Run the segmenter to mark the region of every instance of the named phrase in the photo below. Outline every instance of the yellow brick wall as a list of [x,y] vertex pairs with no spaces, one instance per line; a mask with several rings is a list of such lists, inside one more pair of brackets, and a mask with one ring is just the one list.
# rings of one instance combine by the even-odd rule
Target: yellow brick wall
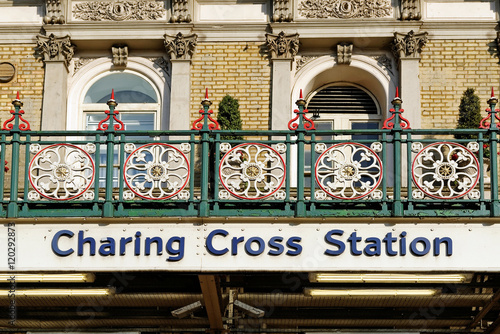
[[191,78],[191,121],[199,117],[200,103],[204,97],[206,87],[209,92],[209,98],[213,104],[211,108],[216,116],[218,109],[218,104],[227,93],[238,100],[244,130],[268,130],[270,115],[270,84],[271,66],[261,42],[230,42],[226,43],[201,43],[197,45],[196,51],[192,59]]
[[491,94],[491,87],[495,88],[496,96],[500,95],[499,89],[500,67],[496,49],[493,42],[488,40],[429,40],[421,53],[420,72],[421,94],[422,128],[455,128],[458,117],[458,109],[463,92],[469,87],[474,88],[481,101],[481,107],[485,116],[484,110],[487,106],[486,102]]
[[30,124],[32,130],[40,130],[42,100],[44,73],[43,65],[42,61],[34,57],[34,49],[36,45],[32,44],[16,45],[0,45],[0,62],[8,62],[14,65],[16,69],[16,73],[14,79],[7,83],[0,83],[0,119],[2,123],[10,117],[9,111],[13,108],[11,102],[15,97],[18,90],[20,93],[20,98],[24,105],[22,109],[25,111],[24,117]]

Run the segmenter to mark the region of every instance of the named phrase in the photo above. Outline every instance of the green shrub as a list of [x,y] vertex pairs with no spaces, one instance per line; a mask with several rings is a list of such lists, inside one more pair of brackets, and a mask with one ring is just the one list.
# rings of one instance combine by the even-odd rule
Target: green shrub
[[[478,129],[482,118],[481,113],[480,101],[479,97],[475,94],[475,90],[472,88],[467,88],[463,94],[460,101],[459,112],[459,116],[457,125],[457,129]],[[477,139],[477,135],[469,134],[456,134],[455,137],[457,139]]]
[[[219,110],[217,116],[217,120],[220,126],[221,130],[242,130],[242,123],[240,115],[239,106],[238,100],[234,98],[227,94],[222,100],[219,105]],[[241,136],[229,135],[225,135],[221,136],[221,140],[240,140],[244,138]]]

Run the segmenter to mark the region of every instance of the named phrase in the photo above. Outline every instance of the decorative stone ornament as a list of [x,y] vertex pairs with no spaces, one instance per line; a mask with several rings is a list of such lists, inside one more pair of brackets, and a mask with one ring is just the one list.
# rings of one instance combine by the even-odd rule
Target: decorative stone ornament
[[274,0],[273,3],[273,10],[274,10],[272,18],[273,22],[291,22],[292,20],[292,16],[290,8],[290,1],[288,0]]
[[362,18],[375,18],[392,17],[392,6],[390,0],[379,0],[375,1],[365,0],[303,0],[298,5],[298,12],[300,16],[306,18],[319,19],[335,18],[339,19]]
[[0,64],[0,83],[6,83],[12,81],[15,76],[16,70],[14,65],[8,62],[3,62],[1,63]]
[[119,67],[126,67],[128,58],[128,49],[127,45],[114,45],[116,46],[112,46],[112,61],[114,66]]
[[47,0],[45,1],[46,5],[46,15],[43,19],[44,24],[64,24],[65,22],[65,18],[63,14],[63,8],[62,1],[60,0]]
[[180,31],[176,36],[166,35],[165,36],[164,44],[167,52],[171,60],[175,60],[182,59],[190,60],[195,50],[197,43],[197,35],[195,34],[184,36]]
[[406,20],[420,20],[421,18],[420,5],[420,0],[401,0],[401,20],[405,21]]
[[353,44],[351,43],[341,43],[337,45],[337,63],[339,64],[350,65],[353,51]]
[[282,31],[278,35],[270,34],[266,34],[266,38],[267,46],[271,54],[271,59],[288,59],[292,58],[297,54],[299,47],[299,34],[287,35]]
[[135,20],[139,21],[148,20],[158,20],[164,18],[166,15],[166,11],[164,7],[164,2],[150,1],[112,1],[108,2],[102,1],[89,1],[74,4],[73,9],[73,16],[75,20],[92,21],[116,21]]
[[56,37],[53,33],[49,36],[38,35],[37,38],[38,39],[37,46],[39,52],[43,57],[43,62],[54,61],[64,61],[65,65],[68,67],[73,57],[75,50],[75,46],[72,44],[69,36],[61,37]]
[[412,29],[407,35],[395,32],[394,35],[393,48],[393,52],[394,56],[398,59],[403,58],[419,58],[422,49],[425,45],[428,39],[427,37],[428,33],[426,32],[421,32],[416,35]]
[[187,23],[191,22],[191,15],[189,14],[188,5],[188,0],[172,0],[172,15],[170,19],[171,24],[172,23]]

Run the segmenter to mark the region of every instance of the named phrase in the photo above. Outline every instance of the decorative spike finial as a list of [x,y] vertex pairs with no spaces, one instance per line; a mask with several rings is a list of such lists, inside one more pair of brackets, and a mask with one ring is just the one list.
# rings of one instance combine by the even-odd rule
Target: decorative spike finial
[[300,91],[299,99],[303,99],[303,92],[301,88]]
[[396,90],[395,98],[391,101],[391,102],[393,106],[397,105],[401,105],[402,104],[402,100],[399,95],[399,88],[397,85]]
[[494,92],[494,88],[492,87],[491,91],[491,95],[490,99],[486,102],[490,105],[492,104],[496,104],[498,103],[498,99],[495,96]]
[[107,101],[107,105],[111,107],[112,105],[112,107],[116,107],[118,104],[115,100],[114,93],[114,89],[112,89],[111,96],[109,100]]
[[302,89],[300,89],[299,98],[296,102],[295,102],[297,106],[301,106],[305,107],[306,103],[306,102],[303,98],[303,93]]
[[12,102],[12,104],[16,107],[22,107],[23,105],[23,104],[20,100],[20,93],[21,92],[17,91],[16,97]]
[[21,92],[17,91],[16,100],[20,100],[20,93]]
[[202,101],[201,104],[204,106],[209,106],[213,103],[209,100],[208,95],[208,89],[207,87],[205,93],[205,97]]

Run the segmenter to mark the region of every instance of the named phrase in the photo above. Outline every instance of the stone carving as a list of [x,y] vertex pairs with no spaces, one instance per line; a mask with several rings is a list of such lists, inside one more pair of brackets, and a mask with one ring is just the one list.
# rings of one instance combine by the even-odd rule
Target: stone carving
[[401,0],[401,20],[420,20],[421,18],[420,5],[420,0]]
[[383,54],[385,55],[372,56],[371,58],[377,61],[377,62],[381,67],[386,69],[387,70],[392,73],[392,62],[390,58],[387,55]]
[[65,18],[63,12],[63,8],[62,1],[60,0],[46,0],[46,15],[43,19],[44,24],[64,24],[65,22]]
[[405,58],[419,58],[421,50],[426,45],[428,32],[422,32],[417,34],[416,35],[412,29],[407,35],[395,32],[394,34],[393,49],[393,53],[396,59]]
[[80,69],[89,63],[97,59],[99,59],[95,57],[82,57],[80,58],[75,60],[73,70],[73,75],[77,73]]
[[191,22],[191,15],[189,14],[188,5],[188,0],[172,0],[172,15],[170,19],[171,24],[172,23],[187,23]]
[[284,59],[293,58],[297,54],[299,47],[299,34],[289,35],[287,36],[282,30],[278,35],[270,34],[266,34],[266,38],[267,46],[270,51],[272,59]]
[[113,1],[109,2],[99,1],[91,1],[87,2],[77,3],[73,6],[73,14],[75,19],[87,21],[113,21],[136,20],[157,20],[165,17],[166,13],[163,2],[149,1]]
[[499,59],[500,57],[500,32],[497,32],[497,38],[495,40],[497,48],[497,52]]
[[126,45],[115,45],[113,46],[112,47],[112,62],[114,66],[123,67],[127,66],[128,54],[128,46]]
[[392,17],[392,6],[390,0],[304,0],[299,3],[298,8],[299,15],[306,18],[336,18],[340,19],[357,18],[375,18]]
[[65,65],[68,67],[73,57],[75,50],[75,45],[72,44],[69,36],[61,37],[56,37],[53,33],[49,36],[38,35],[37,38],[38,39],[37,46],[38,52],[42,55],[44,62],[51,61],[64,61]]
[[197,42],[197,35],[195,34],[184,36],[180,31],[176,36],[166,35],[165,36],[164,44],[167,52],[171,60],[182,59],[190,59],[194,53]]
[[337,63],[339,64],[350,65],[353,51],[353,44],[351,43],[341,43],[337,45]]
[[166,73],[170,73],[170,71],[169,62],[163,57],[160,57],[156,58],[149,58],[150,62],[151,61],[160,68]]
[[273,3],[273,10],[274,10],[272,18],[273,22],[291,22],[292,20],[292,16],[290,8],[290,0],[274,0]]
[[296,71],[298,71],[308,63],[316,59],[321,56],[302,56],[296,59]]

